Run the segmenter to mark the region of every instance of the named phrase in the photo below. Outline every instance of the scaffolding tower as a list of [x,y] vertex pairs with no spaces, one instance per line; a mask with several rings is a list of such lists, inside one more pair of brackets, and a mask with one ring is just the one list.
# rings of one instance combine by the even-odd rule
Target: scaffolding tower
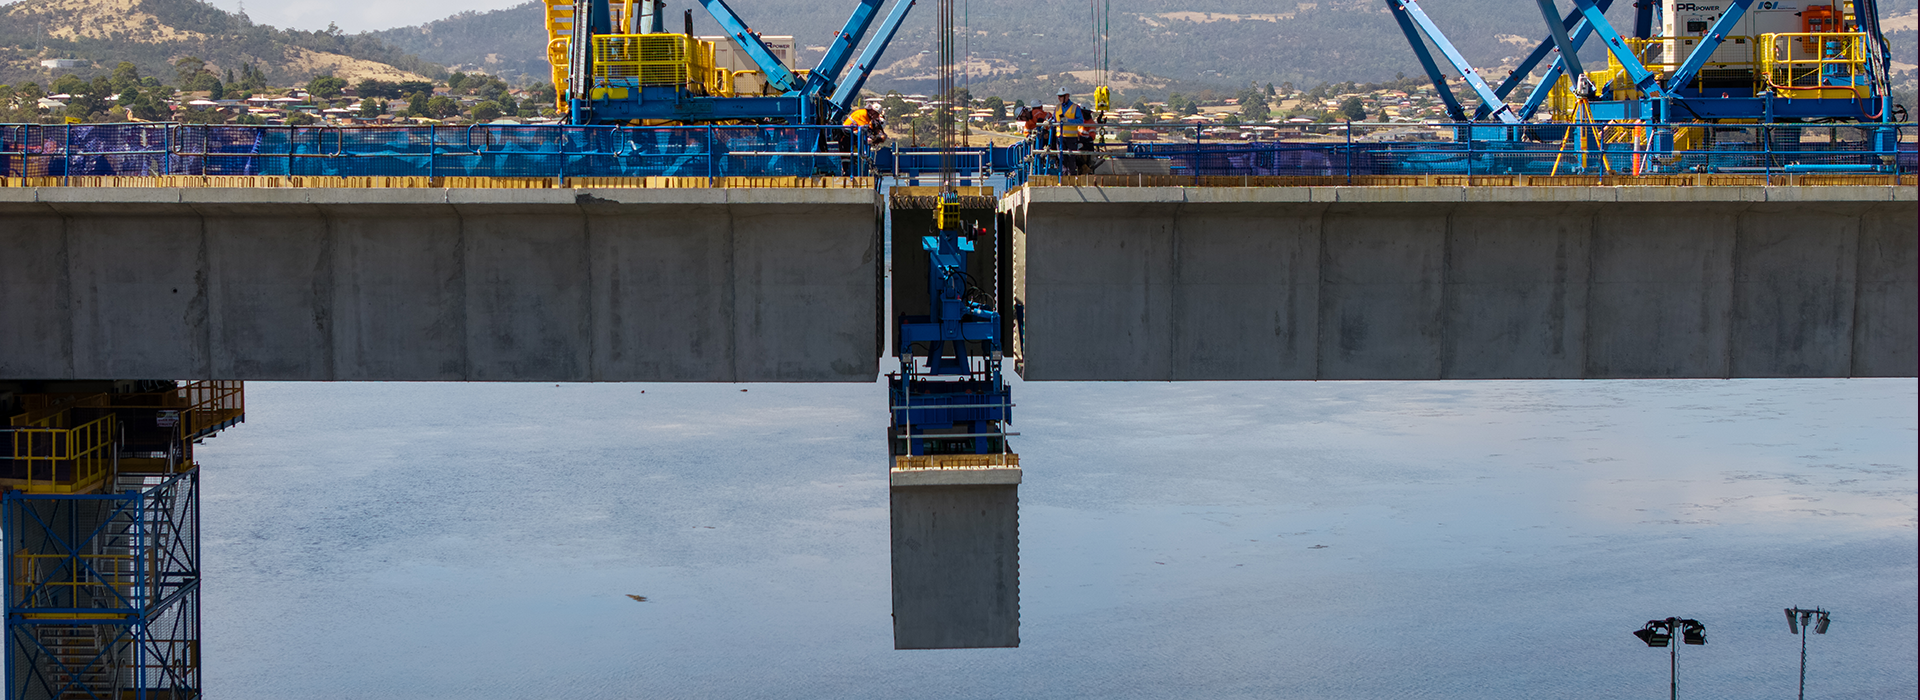
[[5,555],[0,560],[5,579],[5,698],[24,700],[114,699],[171,700],[201,696],[199,473],[192,456],[193,445],[244,419],[244,398],[240,382],[162,382],[113,382],[107,391],[18,394],[0,406],[9,415],[0,437],[0,526]]

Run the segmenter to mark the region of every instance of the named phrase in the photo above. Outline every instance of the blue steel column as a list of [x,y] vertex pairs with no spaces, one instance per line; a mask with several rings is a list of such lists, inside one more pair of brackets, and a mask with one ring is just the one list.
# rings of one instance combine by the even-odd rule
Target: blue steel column
[[1584,73],[1577,56],[1578,48],[1569,37],[1565,25],[1559,21],[1559,15],[1552,0],[1535,0],[1548,26],[1551,39],[1560,54],[1558,62],[1563,63],[1565,68],[1574,76]]

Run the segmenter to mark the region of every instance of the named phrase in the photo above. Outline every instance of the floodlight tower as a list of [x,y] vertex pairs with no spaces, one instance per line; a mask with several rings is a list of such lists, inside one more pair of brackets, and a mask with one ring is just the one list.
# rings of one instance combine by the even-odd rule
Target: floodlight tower
[[1670,617],[1662,620],[1649,620],[1642,629],[1636,630],[1632,633],[1650,647],[1667,647],[1670,652],[1670,700],[1677,700],[1677,648],[1670,645],[1675,632],[1680,633],[1683,643],[1690,645],[1705,645],[1704,624],[1696,620],[1674,617]]
[[1805,700],[1806,663],[1806,629],[1811,626],[1816,634],[1825,634],[1830,624],[1829,612],[1822,609],[1801,609],[1796,607],[1784,609],[1790,632],[1799,634],[1801,639],[1799,687],[1799,700]]

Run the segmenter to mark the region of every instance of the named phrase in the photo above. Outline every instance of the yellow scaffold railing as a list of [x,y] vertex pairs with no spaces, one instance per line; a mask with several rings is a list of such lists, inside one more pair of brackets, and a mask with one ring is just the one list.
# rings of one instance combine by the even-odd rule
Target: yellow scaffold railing
[[181,414],[180,435],[183,440],[192,440],[212,433],[229,426],[244,417],[245,407],[243,382],[230,380],[190,381],[176,389],[176,393],[182,400],[184,407]]
[[116,455],[114,448],[118,432],[115,416],[110,413],[73,427],[56,426],[66,420],[63,411],[59,414],[45,416],[34,422],[39,425],[6,428],[5,452],[0,455],[8,460],[9,470],[0,480],[0,484],[16,487],[29,493],[52,494],[85,493],[97,487],[110,476]]
[[[640,86],[698,86],[709,94],[717,94],[721,90],[714,67],[714,47],[712,43],[681,34],[612,34],[592,37],[592,73],[596,83],[619,79],[631,79]],[[606,89],[621,90],[618,85],[609,85]]]
[[1866,33],[1858,32],[1831,33],[1780,33],[1763,35],[1760,56],[1761,74],[1767,87],[1783,98],[1851,99],[1867,97]]

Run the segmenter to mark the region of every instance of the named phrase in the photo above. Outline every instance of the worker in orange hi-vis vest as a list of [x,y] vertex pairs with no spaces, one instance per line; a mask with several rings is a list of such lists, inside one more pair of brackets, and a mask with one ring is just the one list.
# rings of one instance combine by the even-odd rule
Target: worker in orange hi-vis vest
[[877,144],[887,139],[884,132],[884,118],[880,107],[876,104],[870,104],[851,111],[843,122],[843,126],[855,128],[864,128],[868,130],[870,142]]
[[[846,130],[834,135],[833,140],[838,151],[850,154],[854,151],[853,144],[859,129],[866,129],[869,143],[875,146],[886,140],[883,115],[877,103],[869,103],[850,112],[842,123]],[[841,158],[842,176],[851,176],[854,172],[852,155]]]

